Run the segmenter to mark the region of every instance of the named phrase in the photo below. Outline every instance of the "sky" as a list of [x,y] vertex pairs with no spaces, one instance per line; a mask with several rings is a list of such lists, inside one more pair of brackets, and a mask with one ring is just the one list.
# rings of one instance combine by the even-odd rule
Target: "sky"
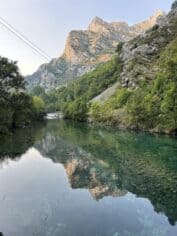
[[[48,54],[52,58],[59,57],[63,52],[67,35],[69,31],[79,29],[86,29],[93,18],[97,16],[109,22],[116,21],[125,21],[131,25],[146,19],[157,10],[162,10],[168,12],[173,1],[174,0],[96,0],[0,0],[0,16],[4,19],[36,45]],[[0,55],[7,57],[18,62],[19,67],[22,74],[25,75],[33,73],[42,64],[48,62],[48,60],[43,58],[22,42],[4,27],[0,23]]]

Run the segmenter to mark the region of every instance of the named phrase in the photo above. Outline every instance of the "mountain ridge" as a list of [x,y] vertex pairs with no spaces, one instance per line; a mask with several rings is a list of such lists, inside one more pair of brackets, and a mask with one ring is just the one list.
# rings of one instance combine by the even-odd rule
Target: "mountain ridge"
[[67,87],[59,89],[55,91],[55,103],[48,103],[47,106],[63,112],[64,118],[76,120],[100,123],[106,125],[110,125],[136,130],[143,130],[151,132],[170,134],[177,134],[177,76],[176,72],[177,64],[177,0],[171,10],[166,16],[160,18],[156,24],[144,33],[124,43],[119,43],[115,54],[111,60],[99,66],[93,71],[86,74],[73,83],[69,83]]
[[107,22],[98,17],[94,17],[86,30],[74,30],[69,33],[66,41],[65,48],[63,54],[59,57],[54,59],[48,63],[41,65],[37,71],[33,74],[25,78],[28,84],[28,88],[32,88],[36,86],[41,86],[48,90],[54,88],[64,85],[69,81],[73,80],[90,71],[96,68],[98,65],[107,61],[111,58],[115,51],[117,44],[122,41],[126,42],[144,32],[155,24],[159,17],[164,15],[164,12],[159,11],[149,18],[149,19],[131,26],[130,26],[125,22]]

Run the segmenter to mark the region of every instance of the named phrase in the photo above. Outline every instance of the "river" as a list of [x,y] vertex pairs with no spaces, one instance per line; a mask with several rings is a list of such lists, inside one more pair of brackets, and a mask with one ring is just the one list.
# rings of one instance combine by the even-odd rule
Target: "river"
[[176,138],[124,131],[113,129],[94,127],[61,120],[49,120],[46,125],[37,126],[24,130],[20,130],[0,142],[0,235],[7,236],[123,236],[177,236],[177,142]]

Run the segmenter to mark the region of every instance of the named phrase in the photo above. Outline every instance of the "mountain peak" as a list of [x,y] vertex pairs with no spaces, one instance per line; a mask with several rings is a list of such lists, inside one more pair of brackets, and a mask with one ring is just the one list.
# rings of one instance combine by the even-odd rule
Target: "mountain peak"
[[114,53],[119,42],[126,42],[144,32],[150,28],[156,23],[155,18],[156,20],[160,14],[161,16],[161,11],[155,12],[155,16],[134,26],[130,26],[124,22],[107,22],[97,16],[93,18],[87,30],[75,30],[70,32],[67,38],[65,49],[62,56],[52,61],[45,66],[41,67],[38,71],[28,78],[29,87],[34,87],[38,85],[42,86],[46,89],[50,89],[65,84],[70,81],[94,69],[99,64],[109,60]]
[[135,28],[137,30],[142,30],[140,31],[144,30],[144,32],[155,25],[156,24],[157,24],[159,19],[164,16],[165,16],[165,12],[164,12],[161,10],[157,10],[153,15],[149,17],[150,18],[142,22],[136,24],[132,27]]
[[103,19],[97,16],[95,16],[92,20],[91,22],[96,22],[100,23],[104,22]]
[[155,17],[161,16],[165,14],[165,12],[159,9],[160,10],[154,11],[156,12],[152,15]]
[[97,16],[95,16],[92,20],[90,24],[91,25],[92,24],[96,24],[94,23],[98,24],[102,24],[106,23],[103,19]]
[[108,25],[108,23],[104,21],[104,20],[97,16],[95,17],[94,17],[89,25],[88,29],[89,31],[98,32],[104,30]]
[[155,11],[155,13],[150,17],[150,21],[151,20],[157,21],[159,17],[161,17],[165,15],[165,12],[161,10],[159,10]]

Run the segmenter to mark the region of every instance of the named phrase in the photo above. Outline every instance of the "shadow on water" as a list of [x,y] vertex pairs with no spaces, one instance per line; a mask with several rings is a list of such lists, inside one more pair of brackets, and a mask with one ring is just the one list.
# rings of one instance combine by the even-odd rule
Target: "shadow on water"
[[137,133],[92,127],[82,124],[78,124],[70,122],[58,121],[49,121],[47,126],[35,127],[28,130],[20,130],[16,133],[6,140],[0,141],[0,157],[2,162],[5,158],[17,159],[32,146],[39,150],[42,155],[52,159],[53,162],[62,164],[65,168],[70,184],[73,189],[83,188],[88,189],[93,198],[97,201],[107,196],[118,197],[123,196],[130,192],[137,196],[149,199],[154,207],[154,210],[158,213],[164,213],[168,218],[170,224],[174,226],[177,219],[177,139],[140,133]]

